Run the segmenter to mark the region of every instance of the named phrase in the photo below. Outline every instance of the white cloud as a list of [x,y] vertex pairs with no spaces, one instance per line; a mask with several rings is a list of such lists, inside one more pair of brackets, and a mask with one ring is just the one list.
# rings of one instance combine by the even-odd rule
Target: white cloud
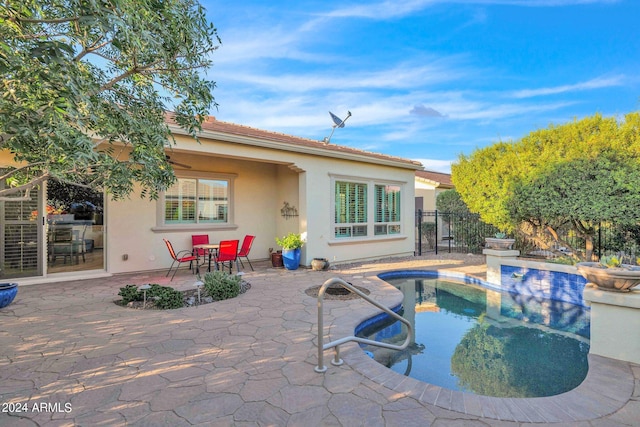
[[405,16],[433,5],[442,4],[490,5],[504,5],[528,7],[556,7],[589,4],[610,4],[619,2],[621,0],[407,0],[405,1],[385,1],[338,8],[326,14],[327,17],[340,18],[362,18],[378,20],[386,20],[395,18]]
[[539,96],[551,95],[563,93],[590,90],[624,85],[625,76],[618,75],[620,76],[606,77],[600,77],[583,82],[569,85],[564,85],[552,87],[535,89],[525,89],[513,92],[512,95],[515,98],[527,98]]

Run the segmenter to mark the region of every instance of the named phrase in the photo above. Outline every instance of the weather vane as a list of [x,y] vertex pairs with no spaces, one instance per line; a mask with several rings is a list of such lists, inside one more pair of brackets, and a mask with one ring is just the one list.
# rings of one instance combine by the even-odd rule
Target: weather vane
[[346,120],[352,115],[350,111],[349,110],[347,116],[343,119],[341,119],[337,116],[330,112],[329,113],[334,123],[331,133],[328,137],[324,137],[323,142],[327,144],[330,143],[331,138],[336,128],[344,128]]

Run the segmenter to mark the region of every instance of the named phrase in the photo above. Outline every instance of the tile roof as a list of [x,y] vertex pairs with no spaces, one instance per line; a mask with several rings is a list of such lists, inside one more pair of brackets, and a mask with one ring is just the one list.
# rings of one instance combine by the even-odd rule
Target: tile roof
[[446,173],[437,172],[422,170],[415,171],[416,177],[428,180],[438,183],[442,187],[451,188],[455,188],[451,180],[451,175]]
[[[263,130],[251,127],[217,120],[214,116],[208,116],[202,124],[202,128],[203,132],[214,132],[242,137],[259,139],[259,140],[275,142],[281,144],[283,150],[287,150],[287,146],[298,148],[302,147],[304,148],[317,149],[336,154],[354,155],[367,157],[372,159],[383,160],[406,164],[409,168],[416,169],[421,169],[422,165],[420,162],[400,157],[367,151],[358,149],[314,140],[276,132]],[[167,122],[170,124],[175,124],[172,114],[167,114]]]

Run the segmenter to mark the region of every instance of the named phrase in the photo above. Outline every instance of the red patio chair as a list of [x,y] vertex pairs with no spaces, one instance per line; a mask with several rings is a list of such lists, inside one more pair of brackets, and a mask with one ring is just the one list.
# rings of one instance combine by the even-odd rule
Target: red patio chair
[[[182,263],[190,263],[190,267],[192,262],[197,260],[197,256],[193,255],[191,251],[187,250],[183,250],[176,254],[170,241],[163,239],[169,251],[173,261],[168,272],[165,277],[167,278],[173,267],[176,262],[178,263],[174,272],[171,279],[172,281],[177,271]],[[196,269],[197,271],[197,264]]]
[[250,266],[252,271],[254,271],[253,267],[248,258],[249,253],[251,249],[255,236],[250,235],[246,235],[244,238],[241,248],[237,255],[243,268],[244,268],[244,265],[241,258],[243,257],[246,258]]
[[[200,244],[209,244],[209,235],[192,235],[192,246]],[[210,255],[210,251],[206,249],[202,248],[193,249],[193,255],[196,255],[197,258],[203,257],[204,261],[201,265],[205,263]]]
[[223,272],[226,263],[228,263],[229,273],[233,272],[232,271],[232,263],[235,262],[237,270],[239,270],[238,259],[237,255],[238,251],[239,240],[228,240],[224,241],[220,241],[219,245],[218,254],[216,258],[216,266],[219,262],[222,266],[221,269]]

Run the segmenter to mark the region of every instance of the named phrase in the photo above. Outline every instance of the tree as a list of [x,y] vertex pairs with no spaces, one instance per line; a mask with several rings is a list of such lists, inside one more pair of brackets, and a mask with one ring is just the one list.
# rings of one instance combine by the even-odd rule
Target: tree
[[464,215],[471,214],[468,208],[460,196],[458,192],[454,189],[449,189],[438,194],[436,200],[436,206],[439,211]]
[[19,166],[7,170],[0,180],[8,184],[0,193],[3,199],[28,198],[30,189],[48,179],[77,183],[96,189],[104,189],[115,199],[125,197],[138,183],[143,196],[157,197],[157,192],[172,184],[175,178],[165,154],[165,145],[175,143],[166,120],[168,107],[174,107],[171,119],[195,138],[202,122],[215,102],[211,92],[215,85],[198,74],[212,65],[209,57],[220,41],[213,25],[207,22],[204,9],[194,0],[8,0],[0,3],[0,71],[2,75],[0,105],[0,148],[10,152]]
[[540,234],[541,230],[546,231],[552,236],[553,240],[571,249],[574,254],[578,253],[577,248],[572,248],[570,242],[562,239],[558,230],[567,226],[585,241],[585,259],[590,260],[593,252],[593,241],[597,226],[603,222],[611,222],[619,226],[634,226],[640,219],[640,188],[637,184],[640,180],[640,168],[636,159],[628,163],[624,158],[604,153],[592,159],[578,159],[556,165],[528,182],[521,181],[516,184],[509,205],[509,214],[514,221],[527,223],[531,227],[520,227],[521,232],[531,230],[527,237],[544,244],[544,238]]
[[472,212],[479,213],[483,220],[507,231],[517,231],[535,239],[547,232],[558,241],[558,228],[565,226],[589,242],[592,237],[595,224],[602,221],[613,221],[626,224],[637,224],[640,218],[640,187],[634,184],[640,176],[640,113],[629,113],[621,120],[598,115],[532,132],[520,140],[512,143],[503,142],[476,151],[469,156],[461,156],[459,162],[452,166],[452,180],[461,196]]
[[454,189],[449,189],[437,195],[436,204],[443,225],[457,245],[461,245],[473,252],[480,251],[484,243],[485,237],[492,235],[497,231],[494,227],[480,220],[479,215],[471,212],[462,199],[459,193]]

